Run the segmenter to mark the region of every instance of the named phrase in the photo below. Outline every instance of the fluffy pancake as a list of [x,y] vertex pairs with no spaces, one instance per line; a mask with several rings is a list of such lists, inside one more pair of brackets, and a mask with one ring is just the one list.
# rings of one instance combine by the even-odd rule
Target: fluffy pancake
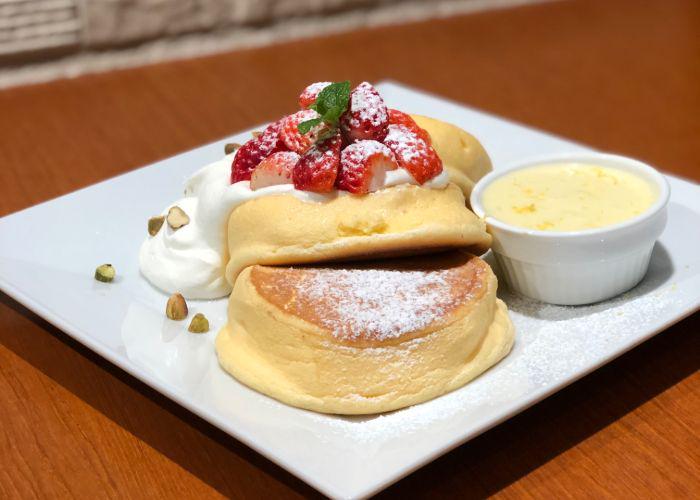
[[475,183],[492,170],[491,160],[480,142],[473,136],[455,125],[432,118],[419,115],[411,115],[418,125],[429,133],[432,141],[432,145],[441,159],[450,177],[451,182],[459,186],[467,201]]
[[228,309],[229,324],[220,331],[215,345],[221,366],[244,384],[290,405],[325,413],[364,414],[384,412],[423,402],[460,387],[502,359],[511,349],[514,333],[505,305],[496,298],[496,279],[488,265],[480,259],[462,252],[354,265],[300,268],[257,266],[247,267],[236,281]]
[[267,196],[250,200],[235,208],[229,217],[227,234],[230,256],[226,270],[226,278],[232,285],[243,269],[254,264],[287,265],[425,253],[454,248],[466,248],[475,253],[482,253],[489,247],[491,240],[483,221],[466,208],[463,194],[458,187],[450,183],[445,188],[435,189],[407,184],[390,187],[365,195],[343,195],[321,202],[303,201],[290,194]]

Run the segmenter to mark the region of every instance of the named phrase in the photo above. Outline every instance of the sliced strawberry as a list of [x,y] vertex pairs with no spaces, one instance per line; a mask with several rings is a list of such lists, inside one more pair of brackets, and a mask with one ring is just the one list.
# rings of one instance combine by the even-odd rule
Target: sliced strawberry
[[354,143],[342,150],[340,168],[336,182],[337,188],[357,194],[364,194],[378,190],[384,185],[386,171],[395,170],[398,166],[393,154],[388,147],[376,141],[370,140],[362,140]]
[[349,107],[340,120],[342,130],[348,141],[353,142],[357,140],[375,140],[380,142],[384,139],[388,122],[387,107],[377,90],[367,82],[363,82],[351,92]]
[[325,124],[320,124],[314,127],[306,134],[301,134],[298,129],[298,125],[302,122],[320,117],[317,112],[313,110],[302,110],[286,117],[281,120],[280,135],[287,149],[302,154],[312,146],[316,141],[320,133],[328,129]]
[[263,159],[275,152],[287,149],[281,139],[279,134],[280,126],[280,120],[270,125],[260,134],[248,141],[238,149],[232,163],[231,180],[231,184],[245,180],[250,180],[252,172]]
[[302,92],[299,97],[299,104],[302,109],[306,109],[310,107],[317,99],[318,95],[324,88],[333,82],[316,82],[306,87]]
[[259,164],[252,173],[250,184],[250,188],[253,190],[273,185],[288,184],[292,184],[292,171],[300,157],[297,153],[289,151],[283,151],[274,153],[263,160]]
[[441,173],[443,168],[442,162],[433,147],[411,130],[403,125],[389,125],[387,134],[384,143],[394,154],[398,164],[409,172],[420,185]]
[[426,130],[420,127],[410,115],[401,111],[394,109],[388,109],[388,121],[389,125],[402,125],[415,133],[428,144],[432,144],[431,138]]
[[340,134],[336,132],[336,135],[314,145],[305,153],[301,157],[299,161],[294,167],[292,175],[294,185],[296,189],[308,191],[321,192],[328,192],[332,190],[337,176],[340,163],[340,155],[341,141]]

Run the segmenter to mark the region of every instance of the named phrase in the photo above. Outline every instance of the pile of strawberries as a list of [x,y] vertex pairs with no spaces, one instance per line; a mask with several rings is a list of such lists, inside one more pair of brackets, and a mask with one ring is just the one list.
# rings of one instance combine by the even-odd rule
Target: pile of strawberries
[[251,190],[272,185],[293,183],[296,189],[317,192],[329,192],[335,188],[358,194],[364,194],[380,188],[386,171],[401,167],[408,171],[418,183],[422,184],[442,172],[442,163],[432,146],[429,135],[407,114],[387,107],[376,89],[369,83],[363,82],[350,92],[347,110],[341,116],[337,128],[321,122],[304,135],[298,129],[299,124],[318,117],[318,113],[308,107],[315,103],[318,94],[331,82],[319,82],[308,86],[299,97],[301,110],[270,125],[261,133],[247,142],[237,152],[232,164],[231,183],[250,180]]

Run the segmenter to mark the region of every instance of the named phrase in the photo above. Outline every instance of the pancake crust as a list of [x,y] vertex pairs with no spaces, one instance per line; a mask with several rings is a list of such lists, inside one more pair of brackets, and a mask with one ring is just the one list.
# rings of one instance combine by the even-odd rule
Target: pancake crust
[[489,247],[491,240],[484,223],[466,208],[463,194],[457,186],[451,183],[443,189],[433,189],[412,185],[395,186],[362,196],[340,196],[324,202],[302,201],[292,195],[268,196],[247,201],[232,211],[228,224],[228,248],[232,249],[226,271],[226,278],[232,285],[243,269],[254,264],[275,265],[292,265],[333,261],[384,257],[433,252],[447,249],[464,248],[476,253],[482,253]]
[[496,298],[496,279],[488,265],[476,257],[461,251],[427,257],[336,267],[279,268],[256,266],[245,269],[237,281],[229,303],[229,324],[219,333],[216,344],[220,365],[246,385],[288,404],[324,413],[365,414],[384,412],[426,401],[461,386],[496,363],[510,351],[513,341],[513,329],[504,304]]

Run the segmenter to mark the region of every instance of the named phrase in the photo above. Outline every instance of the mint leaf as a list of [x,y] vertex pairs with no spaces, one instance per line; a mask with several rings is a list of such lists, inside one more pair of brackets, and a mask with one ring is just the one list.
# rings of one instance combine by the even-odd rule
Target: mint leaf
[[307,133],[314,127],[319,124],[323,121],[321,117],[308,120],[304,121],[298,124],[297,128],[302,135]]
[[319,113],[325,122],[331,125],[335,125],[338,121],[341,115],[347,110],[350,96],[350,81],[332,83],[327,86],[319,93],[315,103],[310,107]]
[[348,109],[351,89],[350,81],[343,81],[330,84],[323,89],[319,93],[314,103],[308,108],[314,110],[319,114],[318,118],[302,122],[298,125],[298,129],[301,134],[306,134],[314,127],[323,122],[329,126],[325,134],[318,138],[318,142],[335,133],[341,116]]

